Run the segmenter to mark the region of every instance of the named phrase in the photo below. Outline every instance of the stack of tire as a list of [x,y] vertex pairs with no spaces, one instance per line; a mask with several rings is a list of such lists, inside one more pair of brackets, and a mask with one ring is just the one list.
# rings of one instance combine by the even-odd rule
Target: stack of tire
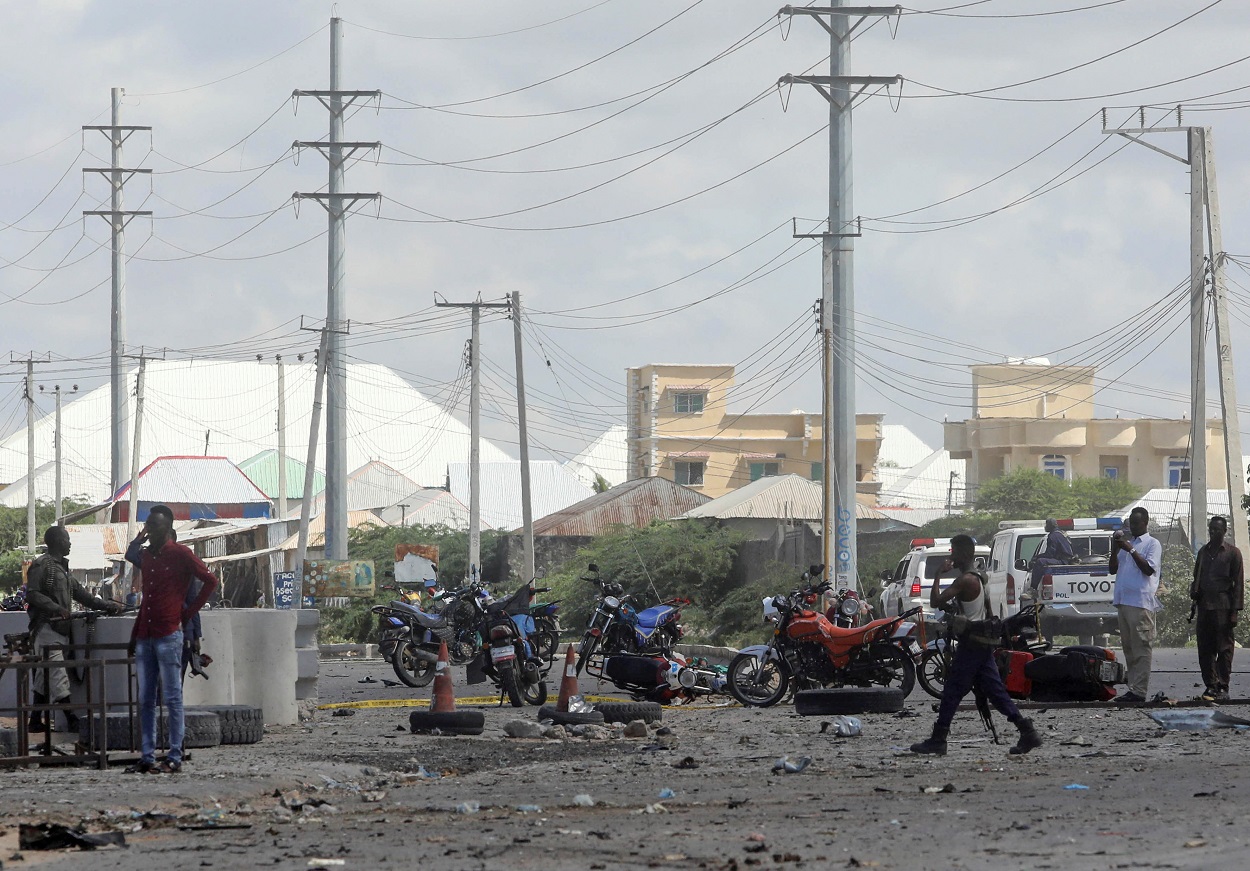
[[[184,710],[184,749],[213,747],[223,744],[248,744],[260,742],[264,732],[263,713],[259,707],[243,705],[190,706]],[[138,712],[132,722],[128,712],[107,713],[104,724],[108,750],[126,750],[140,745],[140,729]],[[168,732],[167,719],[162,709],[157,723],[157,750],[168,749]],[[80,741],[86,743],[88,735],[87,719],[83,716],[80,720]],[[99,731],[99,716],[93,718]]]

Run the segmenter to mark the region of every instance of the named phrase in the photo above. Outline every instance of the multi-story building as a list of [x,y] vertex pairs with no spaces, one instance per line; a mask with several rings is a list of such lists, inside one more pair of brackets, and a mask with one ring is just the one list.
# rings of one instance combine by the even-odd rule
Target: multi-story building
[[[823,437],[821,413],[730,413],[728,405],[734,397],[735,373],[733,365],[691,364],[651,364],[627,370],[627,392],[629,479],[661,476],[716,498],[761,477],[794,473],[820,482],[823,478]],[[857,414],[856,475],[858,500],[872,506],[880,486],[876,473],[883,415]],[[759,395],[743,396],[738,404],[749,406]]]
[[[1044,359],[971,366],[973,415],[969,420],[945,423],[944,443],[953,458],[967,460],[968,487],[974,494],[977,484],[1021,468],[1034,468],[1068,480],[1075,476],[1125,479],[1146,489],[1189,485],[1191,422],[1185,419],[1095,417],[1095,367],[1050,365]],[[1222,421],[1206,420],[1208,485],[1212,488],[1226,488]]]

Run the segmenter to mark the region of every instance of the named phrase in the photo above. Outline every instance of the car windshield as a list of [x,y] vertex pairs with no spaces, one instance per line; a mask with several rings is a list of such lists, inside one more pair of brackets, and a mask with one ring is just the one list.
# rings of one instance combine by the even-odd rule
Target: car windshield
[[[922,578],[931,580],[938,575],[942,566],[950,557],[949,552],[942,554],[928,554],[925,560]],[[977,569],[985,569],[986,556],[982,554],[976,554],[973,566]],[[953,569],[941,575],[943,581],[953,580],[959,572]]]

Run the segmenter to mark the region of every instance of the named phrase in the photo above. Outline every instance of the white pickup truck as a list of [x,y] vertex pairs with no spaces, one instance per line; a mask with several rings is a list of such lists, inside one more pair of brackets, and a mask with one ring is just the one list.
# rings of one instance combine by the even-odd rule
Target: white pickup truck
[[[1117,613],[1112,603],[1114,578],[1108,571],[1112,534],[1122,526],[1120,518],[1070,518],[1058,521],[1058,528],[1068,536],[1074,551],[1073,564],[1047,567],[1035,601],[1046,606],[1041,617],[1043,634],[1075,635],[1084,638],[1118,631]],[[1022,596],[1029,588],[1031,563],[1047,537],[1043,521],[1003,521],[991,545],[991,554],[987,568],[991,601],[997,613],[1006,616],[1019,611]]]

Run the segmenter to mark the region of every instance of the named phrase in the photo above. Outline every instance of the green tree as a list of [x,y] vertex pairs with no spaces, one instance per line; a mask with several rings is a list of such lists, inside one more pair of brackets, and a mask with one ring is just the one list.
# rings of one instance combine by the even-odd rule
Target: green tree
[[1071,483],[1036,469],[1023,468],[983,483],[978,491],[976,503],[979,512],[1003,515],[1004,519],[1043,519],[1047,517],[1084,517],[1097,516],[1122,508],[1140,496],[1143,489],[1126,481],[1101,478],[1075,478]]
[[596,563],[604,580],[621,584],[627,593],[636,594],[640,607],[648,607],[657,601],[684,595],[696,603],[683,609],[683,622],[688,640],[716,642],[721,636],[713,615],[733,586],[731,575],[735,551],[742,540],[741,535],[702,520],[654,521],[645,528],[616,527],[580,550],[572,563],[544,581],[553,589],[553,597],[562,600],[561,623],[571,631],[578,631],[587,624],[599,588],[581,579],[589,563]]
[[[27,542],[27,512],[25,508],[12,508],[0,506],[0,589],[15,590],[21,583],[21,564],[29,556],[24,549]],[[37,545],[42,543],[42,536],[46,529],[56,522],[55,504],[46,500],[36,500],[36,527]],[[80,495],[63,500],[63,511],[67,514],[89,507],[92,503]],[[89,524],[95,522],[92,516],[76,523]]]

